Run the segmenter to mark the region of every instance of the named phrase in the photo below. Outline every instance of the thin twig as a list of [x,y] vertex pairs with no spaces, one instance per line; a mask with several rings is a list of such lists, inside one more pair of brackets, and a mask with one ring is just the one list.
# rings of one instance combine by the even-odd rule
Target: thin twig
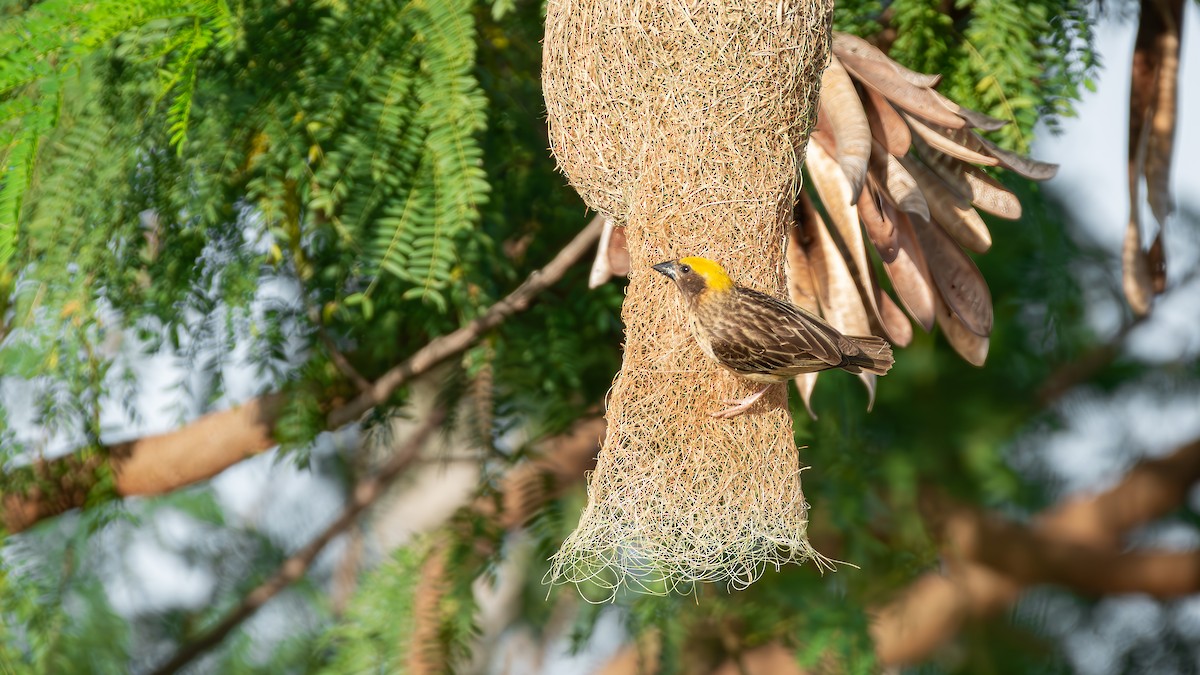
[[370,388],[345,405],[331,412],[328,417],[328,428],[335,429],[353,421],[389,398],[393,392],[412,378],[427,371],[449,357],[465,350],[487,331],[495,327],[511,315],[527,308],[535,296],[559,280],[574,263],[585,254],[597,240],[603,228],[604,218],[599,214],[544,267],[533,273],[516,289],[504,298],[490,307],[483,315],[455,331],[432,340],[406,360],[388,371],[374,382]]
[[[938,646],[959,632],[965,619],[1000,612],[1011,606],[1030,582],[1051,582],[1090,594],[1140,592],[1163,597],[1194,593],[1198,576],[1194,552],[1175,554],[1127,548],[1123,537],[1130,532],[1179,508],[1200,478],[1200,438],[1180,446],[1167,456],[1140,461],[1113,487],[1099,493],[1074,496],[1032,518],[1027,526],[996,520],[990,530],[973,525],[955,528],[941,527],[948,568],[922,575],[888,604],[875,610],[871,628],[880,665],[895,666],[920,663]],[[953,508],[940,504],[941,512],[953,515]],[[1007,530],[997,529],[996,523],[1006,524]],[[1147,574],[1146,565],[1158,567]],[[1181,576],[1180,567],[1189,572]]]
[[355,523],[359,515],[379,498],[390,484],[414,462],[420,449],[444,419],[444,410],[437,408],[430,414],[404,446],[384,464],[376,474],[357,482],[350,496],[350,500],[339,517],[307,545],[284,561],[273,576],[250,592],[236,609],[197,639],[182,646],[170,660],[154,671],[155,675],[164,675],[175,672],[205,652],[221,643],[235,628],[252,616],[267,602],[304,575],[319,553],[338,535]]
[[337,369],[352,382],[361,393],[370,389],[372,383],[364,377],[358,371],[338,348],[321,321],[319,314],[310,311],[310,318],[314,323],[318,337],[327,350],[331,360]]
[[331,592],[331,612],[336,619],[343,616],[357,588],[361,569],[366,536],[360,523],[355,523],[348,533],[349,540],[346,551],[342,556],[334,573]]
[[1088,350],[1081,356],[1061,366],[1048,377],[1037,392],[1037,401],[1040,407],[1049,407],[1076,386],[1091,379],[1114,362],[1120,354],[1125,341],[1134,328],[1140,325],[1151,315],[1145,314],[1135,317],[1121,326],[1111,339]]
[[[1047,378],[1037,392],[1037,400],[1039,407],[1049,407],[1076,386],[1090,380],[1109,366],[1119,357],[1127,339],[1133,331],[1154,318],[1155,314],[1151,311],[1144,314],[1134,316],[1122,324],[1118,330],[1105,342],[1093,347],[1081,356],[1061,366]],[[1169,288],[1167,293],[1159,295],[1156,303],[1161,303],[1174,294],[1194,291],[1190,286],[1200,275],[1200,266],[1190,270]]]

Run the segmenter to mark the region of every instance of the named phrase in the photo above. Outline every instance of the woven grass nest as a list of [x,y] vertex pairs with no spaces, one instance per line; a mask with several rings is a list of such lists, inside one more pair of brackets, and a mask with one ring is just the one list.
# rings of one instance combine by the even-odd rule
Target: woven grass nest
[[807,508],[800,481],[801,468],[783,387],[774,389],[764,411],[723,421],[707,415],[726,399],[743,397],[756,387],[723,371],[696,348],[678,292],[649,267],[664,260],[693,254],[719,260],[738,282],[785,297],[784,256],[803,152],[816,115],[821,75],[829,60],[832,2],[827,0],[770,2],[703,0],[687,3],[664,0],[550,0],[547,9],[543,78],[552,147],[561,168],[589,205],[624,225],[630,257],[630,283],[621,315],[627,328],[623,362],[607,402],[608,433],[588,485],[588,503],[575,530],[553,560],[552,580],[577,583],[588,599],[607,600],[624,587],[651,593],[690,592],[696,582],[723,582],[740,589],[758,579],[767,567],[820,558],[806,539]]

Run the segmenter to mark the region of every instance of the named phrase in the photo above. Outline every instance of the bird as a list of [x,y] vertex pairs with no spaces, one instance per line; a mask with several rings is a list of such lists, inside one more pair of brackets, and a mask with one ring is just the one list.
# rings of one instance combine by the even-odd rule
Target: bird
[[702,352],[735,374],[765,386],[745,398],[722,401],[733,406],[710,414],[714,418],[727,419],[743,414],[775,384],[784,383],[796,375],[838,368],[853,373],[886,374],[894,363],[891,347],[885,340],[875,336],[847,336],[816,315],[798,306],[770,295],[735,283],[718,262],[702,257],[685,257],[660,263],[651,268],[672,279],[684,298],[691,332]]

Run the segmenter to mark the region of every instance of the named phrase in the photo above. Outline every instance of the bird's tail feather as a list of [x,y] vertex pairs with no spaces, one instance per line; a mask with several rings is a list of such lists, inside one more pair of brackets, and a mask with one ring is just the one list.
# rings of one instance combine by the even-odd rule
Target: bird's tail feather
[[846,360],[848,364],[856,368],[850,372],[867,372],[879,375],[884,375],[890,370],[894,362],[891,345],[884,339],[873,336],[860,337],[856,336],[846,336],[849,341],[861,351],[857,354],[846,354]]

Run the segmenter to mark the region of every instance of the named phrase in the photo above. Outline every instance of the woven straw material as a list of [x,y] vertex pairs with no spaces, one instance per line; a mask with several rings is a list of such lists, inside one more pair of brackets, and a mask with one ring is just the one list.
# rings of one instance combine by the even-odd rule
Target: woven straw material
[[693,0],[549,0],[542,74],[553,150],[563,171],[590,206],[626,225],[631,263],[630,282],[622,314],[626,329],[624,360],[607,402],[608,432],[588,487],[589,500],[577,528],[554,558],[551,579],[577,583],[588,598],[608,599],[624,586],[650,593],[691,592],[696,581],[723,582],[741,588],[757,579],[768,566],[819,558],[806,539],[807,516],[785,387],[776,387],[746,415],[727,420],[712,419],[708,413],[728,406],[722,400],[746,396],[759,386],[729,374],[700,352],[689,332],[687,316],[677,289],[649,266],[668,259],[698,254],[721,262],[737,282],[786,298],[783,269],[786,228],[791,224],[802,152],[816,114],[821,74],[828,61],[832,4],[829,0]]

